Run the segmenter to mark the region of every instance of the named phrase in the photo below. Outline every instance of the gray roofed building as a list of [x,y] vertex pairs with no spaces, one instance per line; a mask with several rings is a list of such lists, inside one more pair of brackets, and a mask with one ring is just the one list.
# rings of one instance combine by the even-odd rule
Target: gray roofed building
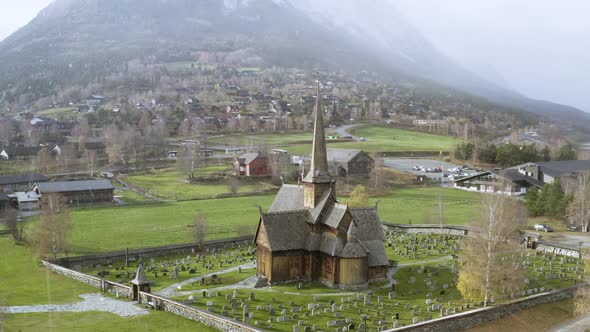
[[327,151],[327,158],[332,174],[336,174],[340,176],[369,176],[375,165],[373,158],[361,150],[328,148]]
[[26,191],[31,190],[34,184],[41,182],[47,181],[50,179],[42,174],[34,173],[27,173],[29,174],[10,175],[4,176],[0,176],[0,192],[10,193],[20,191]]
[[40,195],[42,200],[44,195],[53,193],[63,195],[70,204],[108,203],[113,202],[113,193],[115,188],[109,180],[102,179],[100,180],[88,180],[72,181],[50,182],[45,182],[37,184],[35,190]]
[[109,180],[82,180],[80,181],[72,181],[50,182],[39,183],[37,186],[40,194],[47,193],[57,193],[78,191],[99,190],[110,190],[115,188]]
[[541,188],[546,184],[552,183],[558,178],[565,181],[575,177],[578,173],[590,171],[590,160],[569,160],[567,161],[531,162],[505,169],[487,171],[455,180],[455,187],[464,190],[486,192],[500,192],[510,195],[521,195],[526,194],[528,188],[533,187]]

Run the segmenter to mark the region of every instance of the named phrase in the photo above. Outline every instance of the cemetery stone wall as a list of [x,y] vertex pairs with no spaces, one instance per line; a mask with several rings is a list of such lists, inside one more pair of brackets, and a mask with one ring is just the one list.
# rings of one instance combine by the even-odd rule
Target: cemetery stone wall
[[98,288],[105,292],[108,292],[118,297],[124,297],[131,298],[132,294],[132,289],[131,287],[103,279],[102,279],[69,269],[46,261],[42,261],[43,265],[49,270],[56,273],[75,280],[86,284],[90,286]]
[[387,330],[389,332],[430,332],[434,331],[441,332],[466,330],[480,324],[496,320],[522,310],[530,308],[541,304],[553,302],[573,297],[577,287],[568,288],[534,295],[507,303],[448,316],[413,325]]
[[175,301],[148,293],[140,292],[141,303],[149,303],[152,307],[189,319],[220,330],[220,331],[243,332],[262,332],[262,330],[243,324],[240,322],[202,310],[192,307],[183,304]]
[[466,235],[469,233],[469,229],[467,227],[459,226],[443,226],[432,224],[413,225],[405,224],[398,224],[386,222],[382,222],[383,226],[386,231],[393,231],[411,233],[428,233],[456,235]]
[[[124,261],[126,256],[126,251],[124,250],[118,251],[80,256],[59,258],[53,263],[66,267],[73,267],[77,265],[84,266],[88,266],[96,264],[109,264],[116,262]],[[162,256],[167,255],[189,253],[195,248],[195,243],[189,243],[187,244],[182,244],[143,248],[137,249],[128,249],[128,257]],[[223,247],[224,246],[239,242],[253,242],[253,235],[233,238],[207,241],[203,244],[205,248]]]

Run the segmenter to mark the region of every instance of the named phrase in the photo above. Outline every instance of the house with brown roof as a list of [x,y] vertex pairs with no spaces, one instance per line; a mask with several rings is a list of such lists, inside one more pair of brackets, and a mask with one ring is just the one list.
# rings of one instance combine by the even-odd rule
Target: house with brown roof
[[376,207],[364,208],[351,208],[339,202],[336,196],[336,178],[330,175],[326,148],[322,114],[318,98],[316,108],[311,168],[301,185],[283,185],[277,195],[269,211],[265,213],[261,213],[255,239],[257,247],[257,275],[266,279],[271,283],[277,283],[295,280],[318,281],[330,286],[345,289],[365,289],[370,282],[385,280],[388,263],[384,245],[385,237],[383,229]]

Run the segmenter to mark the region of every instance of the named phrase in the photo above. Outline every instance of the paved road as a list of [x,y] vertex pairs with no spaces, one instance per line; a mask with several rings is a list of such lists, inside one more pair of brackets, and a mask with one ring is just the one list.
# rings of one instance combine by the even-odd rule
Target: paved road
[[12,314],[21,313],[50,312],[85,312],[98,311],[109,312],[124,317],[130,317],[144,315],[150,313],[146,310],[136,306],[134,302],[123,301],[109,298],[97,293],[92,294],[84,294],[79,296],[85,299],[81,302],[69,304],[55,305],[57,304],[40,305],[16,306],[0,307],[0,312]]
[[558,325],[550,330],[550,332],[582,332],[590,330],[590,314],[576,319],[569,320]]
[[[451,182],[448,178],[444,178],[443,175],[445,172],[448,173],[448,169],[453,168],[459,166],[450,163],[438,160],[423,159],[413,158],[384,158],[384,166],[390,168],[407,172],[417,175],[424,175],[432,179],[440,181],[441,177],[443,180],[443,182]],[[422,166],[425,168],[430,168],[441,167],[444,171],[440,173],[428,173],[421,171],[417,171],[412,168],[415,166]]]
[[336,128],[336,133],[341,136],[347,137],[351,137],[353,140],[360,141],[360,137],[355,136],[350,133],[349,134],[349,130],[360,125],[361,124],[354,124],[350,125],[346,125]]

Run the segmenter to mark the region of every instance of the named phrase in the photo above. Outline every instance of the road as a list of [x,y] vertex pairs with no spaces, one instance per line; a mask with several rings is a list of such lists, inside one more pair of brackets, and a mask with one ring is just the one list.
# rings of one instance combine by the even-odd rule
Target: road
[[[443,177],[444,172],[448,173],[448,169],[458,167],[457,165],[439,160],[422,159],[412,158],[384,158],[384,166],[390,168],[402,171],[411,173],[417,175],[424,175],[430,178],[438,181],[442,178],[444,182],[452,182],[447,178]],[[417,171],[412,168],[415,166],[422,166],[427,169],[428,168],[442,167],[443,172],[437,173],[429,173],[421,171]]]
[[582,332],[587,331],[590,327],[590,314],[582,317],[566,321],[558,325],[550,330],[552,332]]
[[345,137],[351,137],[353,140],[360,141],[360,137],[355,136],[348,132],[348,130],[358,126],[361,124],[352,124],[350,125],[346,125],[336,128],[336,130],[335,130],[338,135]]

